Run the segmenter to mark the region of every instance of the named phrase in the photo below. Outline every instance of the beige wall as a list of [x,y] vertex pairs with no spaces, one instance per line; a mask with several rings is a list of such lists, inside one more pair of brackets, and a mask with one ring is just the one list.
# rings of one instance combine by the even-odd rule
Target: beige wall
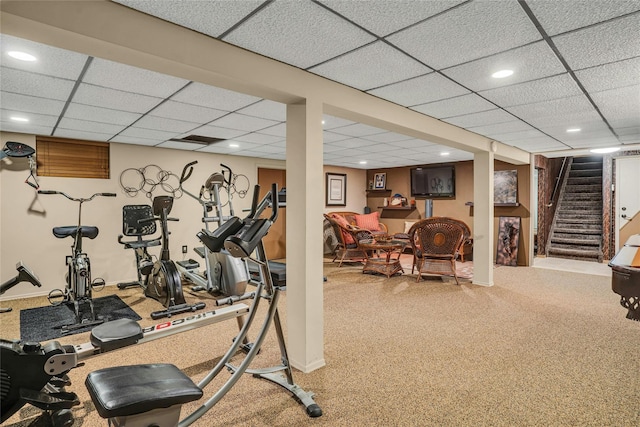
[[[246,174],[252,187],[257,181],[257,167],[284,168],[286,162],[271,160],[112,143],[110,147],[111,165],[111,178],[106,180],[66,178],[38,177],[41,190],[63,191],[74,197],[87,197],[96,192],[116,192],[117,198],[97,198],[83,205],[82,224],[98,226],[100,233],[95,240],[84,239],[83,245],[91,260],[93,278],[102,277],[109,284],[136,279],[134,251],[125,249],[117,241],[117,236],[122,233],[122,206],[129,204],[149,204],[150,200],[143,193],[131,198],[120,188],[120,175],[125,169],[156,165],[179,176],[185,164],[197,160],[192,176],[184,185],[195,194],[211,173],[221,170],[220,162],[230,166],[236,174]],[[43,284],[43,288],[36,288],[28,284],[19,284],[4,294],[2,299],[48,294],[50,290],[65,287],[65,256],[71,252],[71,238],[56,239],[51,231],[54,226],[76,225],[78,204],[58,195],[37,195],[34,189],[23,183],[29,173],[26,159],[5,159],[0,162],[0,280],[5,281],[16,275],[15,264],[21,260],[36,273]],[[192,248],[199,246],[196,234],[202,227],[202,207],[188,195],[175,199],[171,216],[181,220],[169,223],[171,256],[175,260],[197,257]],[[325,172],[347,173],[347,209],[362,212],[366,202],[365,194],[366,170],[326,167]],[[0,132],[0,146],[7,141],[23,142],[35,148],[35,136]],[[241,211],[251,205],[251,192],[244,200],[236,196],[233,200],[235,214],[241,217],[246,214]],[[128,172],[124,175],[125,185],[129,185],[134,173]],[[182,245],[189,246],[186,257],[181,252]],[[164,191],[157,190],[154,195],[168,194]],[[318,197],[324,197],[324,184]],[[177,185],[177,177],[168,181]],[[158,248],[152,248],[151,253],[158,254]]]
[[[495,207],[494,214],[494,243],[493,258],[496,254],[499,229],[498,224],[500,216],[521,216],[521,229],[518,256],[518,265],[528,265],[529,249],[526,244],[529,240],[531,218],[529,165],[521,165],[517,166],[499,161],[495,161],[495,171],[516,169],[518,173],[518,200],[521,206],[515,207]],[[433,216],[439,216],[451,217],[464,221],[473,232],[473,207],[466,206],[466,202],[473,202],[473,161],[455,162],[455,169],[456,195],[454,199],[433,199]],[[396,233],[403,232],[405,221],[412,221],[425,218],[425,204],[424,199],[416,199],[416,205],[417,209],[413,211],[391,211],[387,210],[382,213],[383,197],[368,197],[367,202],[372,211],[380,210],[382,222],[386,224],[390,233]],[[391,190],[390,196],[399,193],[410,200],[410,167],[373,170],[368,171],[368,180],[372,180],[375,173],[382,172],[387,173],[387,189]]]
[[[120,173],[127,168],[138,168],[154,164],[179,176],[185,164],[197,160],[193,174],[184,186],[196,193],[211,173],[221,170],[219,163],[225,163],[237,173],[246,174],[252,186],[256,183],[258,166],[283,168],[285,162],[235,156],[231,156],[113,143],[110,145],[111,165],[111,178],[106,180],[44,177],[38,177],[41,190],[63,191],[74,197],[87,197],[96,192],[116,192],[117,198],[99,197],[83,205],[82,220],[83,225],[96,225],[101,231],[95,240],[84,239],[83,245],[91,260],[93,277],[103,277],[108,284],[135,279],[136,275],[133,251],[124,249],[117,241],[117,237],[122,231],[122,206],[126,204],[147,204],[151,201],[141,193],[135,197],[126,196],[119,183]],[[6,158],[1,162],[0,199],[0,234],[2,238],[0,249],[0,276],[4,282],[14,276],[16,262],[21,260],[39,276],[44,287],[38,289],[27,284],[18,285],[3,296],[7,298],[48,293],[52,289],[64,287],[65,256],[70,253],[71,239],[56,239],[50,230],[55,226],[76,225],[78,204],[58,195],[37,195],[35,190],[23,183],[29,171],[10,167]],[[174,260],[182,260],[181,245],[188,245],[187,257],[198,258],[192,248],[198,244],[196,234],[202,227],[202,207],[193,199],[185,195],[175,200],[171,216],[181,220],[169,223],[171,255]],[[8,140],[25,142],[35,148],[34,136],[2,133],[0,137],[2,146]],[[251,193],[243,199],[236,197],[233,202],[236,215],[243,216],[242,209],[250,207]],[[158,188],[153,195],[168,194]],[[177,177],[169,181],[177,184]],[[150,251],[156,253],[157,247]],[[125,177],[134,176],[128,173]]]

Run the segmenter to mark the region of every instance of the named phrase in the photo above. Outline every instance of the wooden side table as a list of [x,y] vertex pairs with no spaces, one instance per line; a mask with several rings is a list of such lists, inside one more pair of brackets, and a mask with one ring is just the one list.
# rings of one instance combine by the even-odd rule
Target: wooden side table
[[[359,245],[367,254],[370,251],[375,254],[379,254],[379,256],[371,256],[367,255],[363,269],[363,273],[371,272],[383,274],[388,278],[399,272],[404,272],[400,263],[399,257],[407,242],[398,240],[391,240],[387,241],[371,239],[367,239],[359,241]],[[391,256],[395,253],[396,257]]]

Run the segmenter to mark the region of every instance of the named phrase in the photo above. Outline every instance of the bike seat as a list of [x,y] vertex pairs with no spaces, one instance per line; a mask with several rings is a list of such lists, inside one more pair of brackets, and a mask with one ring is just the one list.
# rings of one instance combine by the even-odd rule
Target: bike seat
[[[78,226],[65,226],[61,227],[53,227],[53,233],[56,238],[74,237],[77,233]],[[80,226],[80,233],[81,237],[86,237],[90,239],[93,239],[98,236],[99,230],[96,226]]]

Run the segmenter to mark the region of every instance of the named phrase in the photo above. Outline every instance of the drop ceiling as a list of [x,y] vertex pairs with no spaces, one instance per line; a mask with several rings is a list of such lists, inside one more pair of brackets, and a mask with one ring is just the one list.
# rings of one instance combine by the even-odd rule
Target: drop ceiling
[[[524,151],[551,156],[569,152],[580,154],[591,148],[617,146],[636,147],[640,140],[640,1],[459,0],[245,0],[239,1],[117,0],[122,5],[302,69]],[[285,160],[285,104],[230,91],[2,34],[0,65],[0,129],[7,131]],[[473,159],[471,153],[326,114],[324,124],[324,164],[329,165],[370,169]],[[19,61],[7,55],[8,51],[24,51],[38,58],[33,62]],[[188,140],[191,135],[223,139],[209,146]],[[502,79],[491,78],[493,72],[509,68],[514,74]],[[14,122],[16,116],[29,122]]]

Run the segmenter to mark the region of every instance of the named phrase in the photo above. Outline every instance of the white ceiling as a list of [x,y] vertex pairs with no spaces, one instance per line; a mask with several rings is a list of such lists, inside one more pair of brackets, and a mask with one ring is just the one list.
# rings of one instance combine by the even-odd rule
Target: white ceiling
[[[121,4],[352,87],[522,150],[551,156],[571,150],[580,154],[587,148],[640,144],[640,2],[619,0],[362,0],[213,0],[117,0]],[[1,130],[285,160],[285,105],[37,43],[1,34],[0,125]],[[369,169],[473,159],[473,154],[328,115],[324,127],[324,164]],[[226,140],[206,146],[198,143],[175,141],[193,134]],[[25,51],[37,57],[36,62],[22,62],[8,56],[7,51]],[[501,69],[513,69],[513,76],[494,80],[490,74]],[[13,122],[12,117],[25,117],[29,122]],[[568,134],[565,130],[578,127],[582,131]]]

